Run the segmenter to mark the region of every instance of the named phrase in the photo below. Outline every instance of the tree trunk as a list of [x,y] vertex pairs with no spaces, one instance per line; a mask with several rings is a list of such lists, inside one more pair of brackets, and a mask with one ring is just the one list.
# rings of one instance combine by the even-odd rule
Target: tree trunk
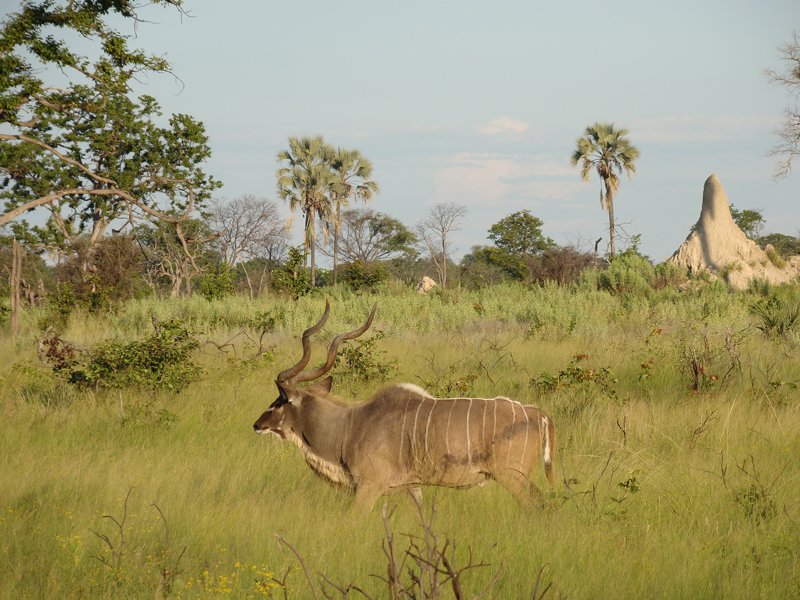
[[335,286],[337,282],[338,254],[338,242],[340,222],[340,206],[337,202],[336,209],[336,214],[334,224],[333,256],[333,285]]
[[310,257],[310,284],[311,288],[315,288],[315,261],[316,239],[316,233],[314,229],[315,225],[313,212],[309,212],[310,217],[308,220],[309,229],[307,229],[307,240]]
[[264,281],[265,278],[267,273],[267,265],[262,266],[262,272],[259,281],[258,289],[257,293],[257,297],[261,297],[263,289]]
[[614,259],[615,253],[615,220],[614,215],[613,192],[608,183],[606,183],[606,205],[609,217],[609,257]]
[[307,210],[304,215],[304,240],[303,267],[308,268],[309,244],[310,246],[309,233],[309,229],[311,218],[311,214],[310,210]]
[[446,241],[443,235],[442,240],[442,246],[440,275],[440,279],[442,288],[446,288],[447,284],[447,264]]
[[252,283],[248,272],[243,262],[242,265],[241,265],[245,275],[247,284],[248,285],[249,295],[250,300],[253,300],[254,296]]
[[14,238],[12,241],[12,260],[10,278],[9,282],[10,286],[11,318],[11,326],[12,340],[16,341],[18,335],[19,323],[20,295],[22,264],[22,254],[19,242]]

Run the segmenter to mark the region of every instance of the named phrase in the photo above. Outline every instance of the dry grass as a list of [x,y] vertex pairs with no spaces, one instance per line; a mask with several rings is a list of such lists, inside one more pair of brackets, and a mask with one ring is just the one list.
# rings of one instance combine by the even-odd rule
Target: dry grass
[[[419,298],[380,297],[384,356],[398,362],[396,379],[445,388],[462,386],[475,395],[504,394],[541,406],[557,417],[559,485],[549,491],[548,508],[526,513],[496,484],[466,491],[426,489],[426,504],[437,506],[434,530],[455,542],[454,561],[490,564],[464,573],[463,587],[473,595],[491,586],[489,597],[531,597],[541,569],[540,592],[549,584],[545,597],[797,597],[800,593],[800,404],[796,398],[800,372],[793,349],[750,329],[738,345],[706,363],[711,375],[719,375],[736,353],[739,366],[724,384],[709,375],[707,388],[692,393],[680,345],[690,343],[682,316],[697,308],[696,299],[635,307],[628,320],[615,299],[591,312],[596,297],[569,298],[561,325],[530,326],[530,315],[561,292],[510,290],[454,298],[452,305]],[[315,477],[292,445],[252,435],[251,424],[274,396],[273,372],[297,353],[296,334],[314,318],[320,299],[285,308],[285,325],[270,336],[277,362],[248,367],[209,346],[200,354],[207,376],[176,398],[129,391],[102,396],[66,390],[35,363],[32,343],[0,345],[0,411],[0,597],[283,597],[277,580],[285,581],[295,598],[311,593],[295,556],[278,540],[278,534],[301,553],[316,584],[320,572],[338,584],[355,583],[380,598],[386,569],[384,525],[378,508],[367,516],[350,512],[350,500]],[[77,320],[66,334],[88,345],[106,334],[132,335],[135,307],[126,307],[103,323]],[[735,324],[746,325],[747,315],[736,299],[707,298],[706,342],[723,346],[727,328],[714,307],[727,306]],[[387,499],[397,544],[420,531],[419,517],[405,495]],[[329,331],[360,321],[371,298],[339,298],[342,309]],[[450,316],[439,334],[406,326],[408,300],[423,322],[433,324],[441,307]],[[532,379],[565,371],[576,354],[589,354],[551,390],[530,384]],[[338,381],[337,391],[347,397],[366,397],[377,385]],[[237,329],[217,324],[202,333],[223,341]],[[239,300],[230,313],[274,308],[278,303],[248,308]],[[605,366],[617,381],[604,386],[595,374]],[[164,314],[189,308],[152,304]]]

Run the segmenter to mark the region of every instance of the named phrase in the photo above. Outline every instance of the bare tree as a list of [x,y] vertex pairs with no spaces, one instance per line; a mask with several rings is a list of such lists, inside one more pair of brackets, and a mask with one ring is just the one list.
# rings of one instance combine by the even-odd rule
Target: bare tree
[[770,155],[780,157],[776,169],[775,178],[786,177],[790,173],[793,160],[800,155],[800,37],[796,31],[791,41],[779,47],[782,59],[786,66],[785,70],[781,72],[770,70],[767,73],[771,81],[786,87],[790,93],[790,104],[784,112],[783,122],[777,133],[781,141],[770,151]]
[[146,257],[145,277],[149,285],[155,289],[160,281],[168,281],[171,297],[188,296],[192,293],[191,279],[202,270],[197,262],[208,249],[209,244],[217,237],[209,231],[205,223],[194,218],[182,224],[163,221],[156,222],[149,226],[139,226],[136,231],[136,238]]
[[283,220],[280,216],[276,202],[246,194],[229,202],[218,201],[213,204],[208,221],[209,228],[217,234],[217,244],[225,262],[232,266],[242,261],[257,258],[279,258],[286,243],[286,233]]
[[451,247],[450,234],[454,231],[460,231],[460,222],[467,214],[466,207],[448,203],[437,203],[431,210],[428,216],[416,226],[416,234],[420,242],[429,253],[438,273],[440,285],[444,288],[447,283],[447,269]]

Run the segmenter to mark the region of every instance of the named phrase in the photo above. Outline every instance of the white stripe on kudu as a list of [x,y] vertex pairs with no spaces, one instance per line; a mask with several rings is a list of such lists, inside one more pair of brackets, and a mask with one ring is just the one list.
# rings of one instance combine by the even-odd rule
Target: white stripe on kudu
[[[399,449],[399,460],[402,460],[403,452],[403,448],[405,432],[405,427],[406,417],[408,413],[408,405],[410,401],[410,398],[407,398],[405,406],[403,412],[403,417],[400,436]],[[411,439],[412,448],[413,450],[414,437],[413,439],[413,435]]]
[[506,463],[510,465],[511,458],[511,454],[513,438],[513,429],[516,421],[515,406],[515,402],[508,398],[503,397],[498,399],[506,400],[510,403],[512,412],[512,421],[511,425],[509,429],[509,433],[510,437],[508,446]]
[[451,400],[450,405],[450,411],[448,412],[448,416],[446,430],[445,438],[447,455],[450,455],[449,434],[452,411],[456,403],[452,399],[448,399]]
[[484,404],[483,417],[483,422],[481,432],[482,430],[482,441],[483,451],[486,452],[486,411],[488,403],[488,399],[483,399]]
[[[419,403],[417,409],[415,413],[413,433],[411,438],[412,442],[412,445],[416,443],[417,422],[419,413],[423,404],[427,398],[423,398]],[[413,445],[412,447],[412,453],[413,451]]]
[[473,400],[474,399],[470,398],[467,410],[466,417],[466,427],[467,449],[467,461],[469,466],[472,466],[471,453],[470,427],[470,413]]
[[430,457],[429,456],[428,435],[432,416],[435,408],[436,408],[437,402],[434,400],[431,407],[428,418],[425,431],[425,442],[426,456]]

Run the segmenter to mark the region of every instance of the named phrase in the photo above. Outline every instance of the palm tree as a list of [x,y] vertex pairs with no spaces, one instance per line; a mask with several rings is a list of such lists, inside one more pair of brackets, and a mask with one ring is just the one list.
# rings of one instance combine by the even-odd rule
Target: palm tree
[[348,206],[350,198],[368,203],[374,194],[379,190],[378,184],[370,178],[372,174],[372,163],[357,150],[346,150],[338,147],[333,158],[332,167],[334,174],[334,180],[330,195],[334,209],[332,220],[334,240],[333,247],[333,283],[336,284],[338,257],[338,241],[341,224],[341,206]]
[[588,181],[590,171],[594,167],[604,183],[600,193],[601,208],[607,210],[609,215],[610,257],[615,256],[615,237],[614,198],[619,186],[619,176],[624,170],[629,179],[636,170],[634,162],[639,156],[639,150],[627,140],[628,129],[615,129],[613,124],[596,123],[586,128],[585,135],[577,140],[577,146],[571,159],[573,165],[581,164],[581,174],[584,181]]
[[331,166],[334,154],[333,148],[324,142],[321,136],[314,137],[289,138],[289,149],[278,152],[278,161],[285,164],[277,170],[278,193],[281,198],[289,203],[290,210],[295,211],[299,209],[304,217],[304,244],[306,257],[310,254],[311,286],[315,286],[315,266],[316,238],[315,223],[318,216],[323,223],[330,221],[331,211],[331,190],[338,189]]

